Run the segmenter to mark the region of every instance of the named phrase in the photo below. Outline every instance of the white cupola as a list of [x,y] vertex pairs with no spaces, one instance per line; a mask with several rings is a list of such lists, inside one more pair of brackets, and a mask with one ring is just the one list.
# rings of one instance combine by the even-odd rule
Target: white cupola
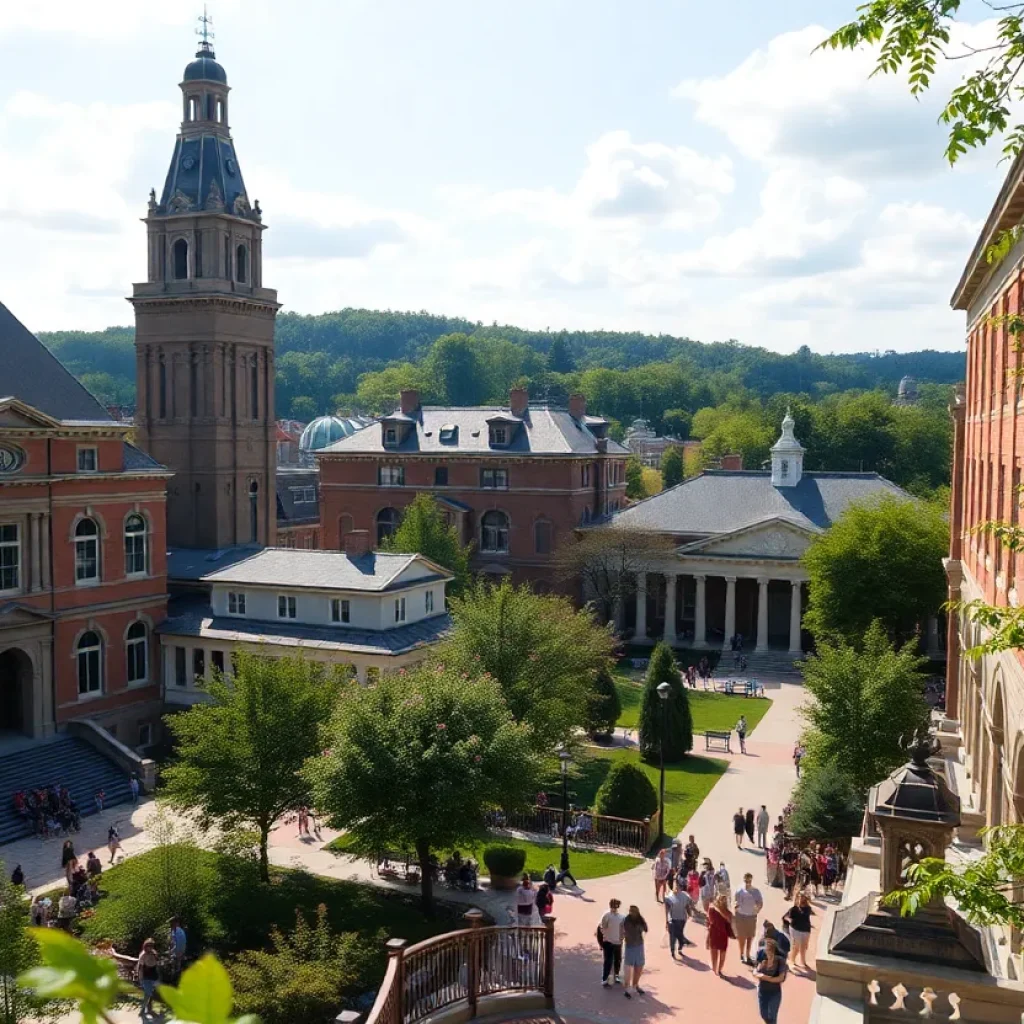
[[798,484],[802,476],[804,449],[794,435],[795,423],[788,408],[782,423],[782,433],[771,449],[771,461],[772,485],[776,487],[790,487]]

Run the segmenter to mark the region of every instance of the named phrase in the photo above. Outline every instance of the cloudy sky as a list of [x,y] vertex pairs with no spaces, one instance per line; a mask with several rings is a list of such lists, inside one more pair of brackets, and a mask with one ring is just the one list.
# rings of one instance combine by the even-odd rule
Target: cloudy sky
[[[288,309],[310,314],[346,306],[417,309],[532,327],[635,329],[793,349],[805,343],[822,352],[960,346],[963,319],[947,302],[1006,168],[995,150],[973,155],[952,171],[943,163],[939,103],[964,70],[963,61],[942,67],[934,95],[915,102],[901,80],[868,78],[871,55],[811,54],[828,29],[848,20],[856,0],[743,0],[727,5],[680,0],[327,0],[214,0],[216,50],[232,85],[231,124],[250,197],[259,199],[267,222],[265,279]],[[179,78],[195,47],[195,0],[51,0],[0,5],[0,298],[34,330],[130,324],[126,294],[144,272],[144,214],[149,187],[162,185],[180,118]],[[993,31],[981,3],[959,38],[983,42]]]

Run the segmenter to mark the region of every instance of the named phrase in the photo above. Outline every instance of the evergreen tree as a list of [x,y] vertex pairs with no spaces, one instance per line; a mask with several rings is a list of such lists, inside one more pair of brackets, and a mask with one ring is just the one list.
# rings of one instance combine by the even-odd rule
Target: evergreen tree
[[[662,715],[665,715],[664,760],[669,763],[680,761],[691,751],[693,744],[693,722],[687,694],[671,648],[660,642],[653,650],[649,663],[642,700],[639,722],[639,751],[645,761],[656,761],[660,758],[662,735]],[[670,691],[664,710],[657,688],[663,682],[669,683]]]
[[587,730],[590,735],[611,734],[622,712],[622,706],[614,678],[607,665],[602,665],[597,672],[590,700]]
[[560,335],[553,340],[548,356],[548,369],[553,372],[560,373],[572,373],[575,369],[575,363],[570,349],[564,337]]
[[625,473],[626,485],[626,496],[631,499],[638,500],[646,497],[646,489],[643,477],[643,467],[639,459],[633,457],[627,460]]
[[630,761],[616,761],[598,790],[595,799],[595,809],[598,814],[640,820],[650,817],[658,808],[658,795],[652,783],[642,768]]
[[446,523],[435,499],[428,493],[422,492],[406,507],[401,521],[395,533],[384,541],[382,550],[403,553],[418,553],[451,571],[455,578],[447,587],[448,597],[459,596],[467,586],[470,578],[470,547],[462,543],[456,530]]
[[682,482],[684,469],[682,450],[676,446],[671,446],[662,454],[661,467],[664,488],[672,487]]
[[805,772],[794,796],[794,809],[788,821],[788,830],[801,839],[837,840],[860,834],[865,804],[863,799],[847,779],[829,765],[817,770]]

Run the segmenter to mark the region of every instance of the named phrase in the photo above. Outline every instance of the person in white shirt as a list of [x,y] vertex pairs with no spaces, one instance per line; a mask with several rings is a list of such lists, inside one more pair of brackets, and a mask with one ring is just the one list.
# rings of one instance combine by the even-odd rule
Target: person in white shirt
[[603,963],[602,986],[607,988],[611,983],[610,978],[613,978],[615,984],[621,984],[621,970],[624,915],[619,912],[621,902],[614,898],[609,901],[609,911],[602,916],[597,929],[597,941],[603,952]]
[[733,919],[733,927],[738,941],[741,962],[752,965],[751,946],[757,931],[757,917],[763,907],[763,898],[761,892],[752,886],[752,873],[746,873],[743,880],[745,885],[735,893],[735,913]]
[[517,924],[523,928],[532,924],[536,895],[529,875],[524,873],[522,877],[521,884],[516,890]]

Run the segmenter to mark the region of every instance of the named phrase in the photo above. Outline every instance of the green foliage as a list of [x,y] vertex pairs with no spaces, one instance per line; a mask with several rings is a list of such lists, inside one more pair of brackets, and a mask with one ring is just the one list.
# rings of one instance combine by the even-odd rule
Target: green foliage
[[176,742],[177,761],[164,771],[165,795],[173,805],[195,811],[202,826],[216,824],[225,829],[254,829],[259,835],[261,878],[269,879],[267,847],[270,830],[285,812],[309,802],[309,788],[298,769],[320,749],[318,730],[329,718],[340,687],[335,671],[300,657],[273,659],[242,652],[237,655],[231,683],[219,679],[207,685],[211,700],[168,717],[167,722]]
[[548,353],[547,365],[549,370],[556,373],[565,374],[573,372],[576,367],[571,351],[564,336],[559,335],[554,338]]
[[496,844],[485,847],[483,853],[483,861],[490,875],[495,875],[507,878],[517,877],[523,870],[526,860],[526,851],[518,847]]
[[812,698],[800,710],[809,728],[805,736],[807,774],[832,771],[848,781],[860,795],[906,761],[906,743],[917,731],[927,727],[930,713],[923,695],[922,659],[917,655],[913,641],[898,649],[889,641],[881,622],[872,623],[858,646],[843,641],[819,643],[817,652],[802,663],[803,682]]
[[449,597],[457,596],[464,591],[470,580],[470,547],[462,543],[456,529],[445,522],[437,502],[431,494],[421,491],[404,510],[400,524],[394,534],[383,543],[382,550],[403,553],[419,553],[452,572],[456,578],[446,587]]
[[804,623],[819,641],[837,637],[852,642],[865,633],[872,621],[879,620],[891,636],[902,641],[910,640],[929,616],[938,614],[947,589],[941,560],[948,550],[948,527],[940,511],[932,505],[893,497],[872,500],[849,507],[828,531],[815,537],[802,558],[810,579]]
[[326,905],[318,906],[315,924],[310,925],[301,911],[296,912],[296,927],[287,935],[275,927],[270,934],[270,950],[246,950],[226,965],[236,994],[234,1000],[237,1011],[258,1015],[261,1024],[293,1024],[296,1020],[314,1024],[333,1020],[345,999],[362,993],[374,986],[376,965],[385,936],[381,934],[376,941],[367,941],[355,933],[336,933],[330,928]]
[[639,500],[647,496],[644,479],[643,466],[639,459],[635,457],[627,459],[625,472],[626,488],[626,497],[635,500]]
[[616,683],[610,669],[606,664],[598,669],[590,699],[587,731],[591,736],[611,734],[622,713],[622,705]]
[[[159,996],[170,1008],[173,1019],[181,1021],[193,1021],[205,1024],[230,1024],[233,1005],[233,992],[230,978],[224,967],[212,955],[206,955],[184,972],[177,988],[164,985],[158,987]],[[238,1024],[258,1024],[258,1018],[250,1015],[238,1019]]]
[[840,772],[826,767],[822,770],[804,772],[793,798],[794,808],[787,825],[788,831],[802,839],[835,840],[858,835],[862,827],[865,802],[863,797]]
[[59,1005],[38,996],[16,984],[15,977],[40,963],[39,949],[29,926],[28,906],[23,888],[12,884],[4,867],[0,861],[0,1024],[19,1024],[23,1021],[60,1016]]
[[595,809],[598,814],[640,820],[650,817],[658,809],[658,795],[653,784],[639,766],[629,761],[619,761],[614,764],[596,794]]
[[673,445],[664,451],[661,461],[661,473],[664,488],[672,487],[682,482],[684,473],[683,452],[680,447]]
[[496,586],[480,581],[450,603],[454,630],[435,652],[436,661],[471,678],[486,673],[497,682],[514,720],[528,724],[534,748],[547,753],[558,743],[574,743],[577,731],[586,727],[593,681],[599,668],[610,664],[615,642],[609,629],[598,625],[589,609],[577,610],[567,598],[549,594],[536,594],[528,586],[515,587],[506,579]]
[[480,404],[486,396],[484,390],[476,351],[468,336],[462,332],[441,337],[432,346],[426,360],[425,370],[435,392],[441,395],[445,404],[461,406]]
[[[655,762],[660,760],[662,749],[666,763],[681,761],[693,748],[693,725],[688,696],[671,648],[660,642],[652,652],[648,667],[640,712],[638,744],[641,756],[644,760]],[[670,689],[667,701],[663,701],[656,688],[663,682],[668,682]]]
[[[537,789],[541,762],[529,725],[513,720],[496,678],[466,675],[450,665],[420,665],[406,674],[384,676],[372,688],[349,684],[342,696],[329,726],[324,730],[324,753],[310,760],[302,774],[312,787],[315,805],[328,814],[333,825],[350,831],[362,853],[414,849],[420,864],[427,868],[431,849],[452,849],[482,835],[486,810],[498,806],[523,806]],[[423,870],[421,883],[425,911],[432,912],[431,871]]]

